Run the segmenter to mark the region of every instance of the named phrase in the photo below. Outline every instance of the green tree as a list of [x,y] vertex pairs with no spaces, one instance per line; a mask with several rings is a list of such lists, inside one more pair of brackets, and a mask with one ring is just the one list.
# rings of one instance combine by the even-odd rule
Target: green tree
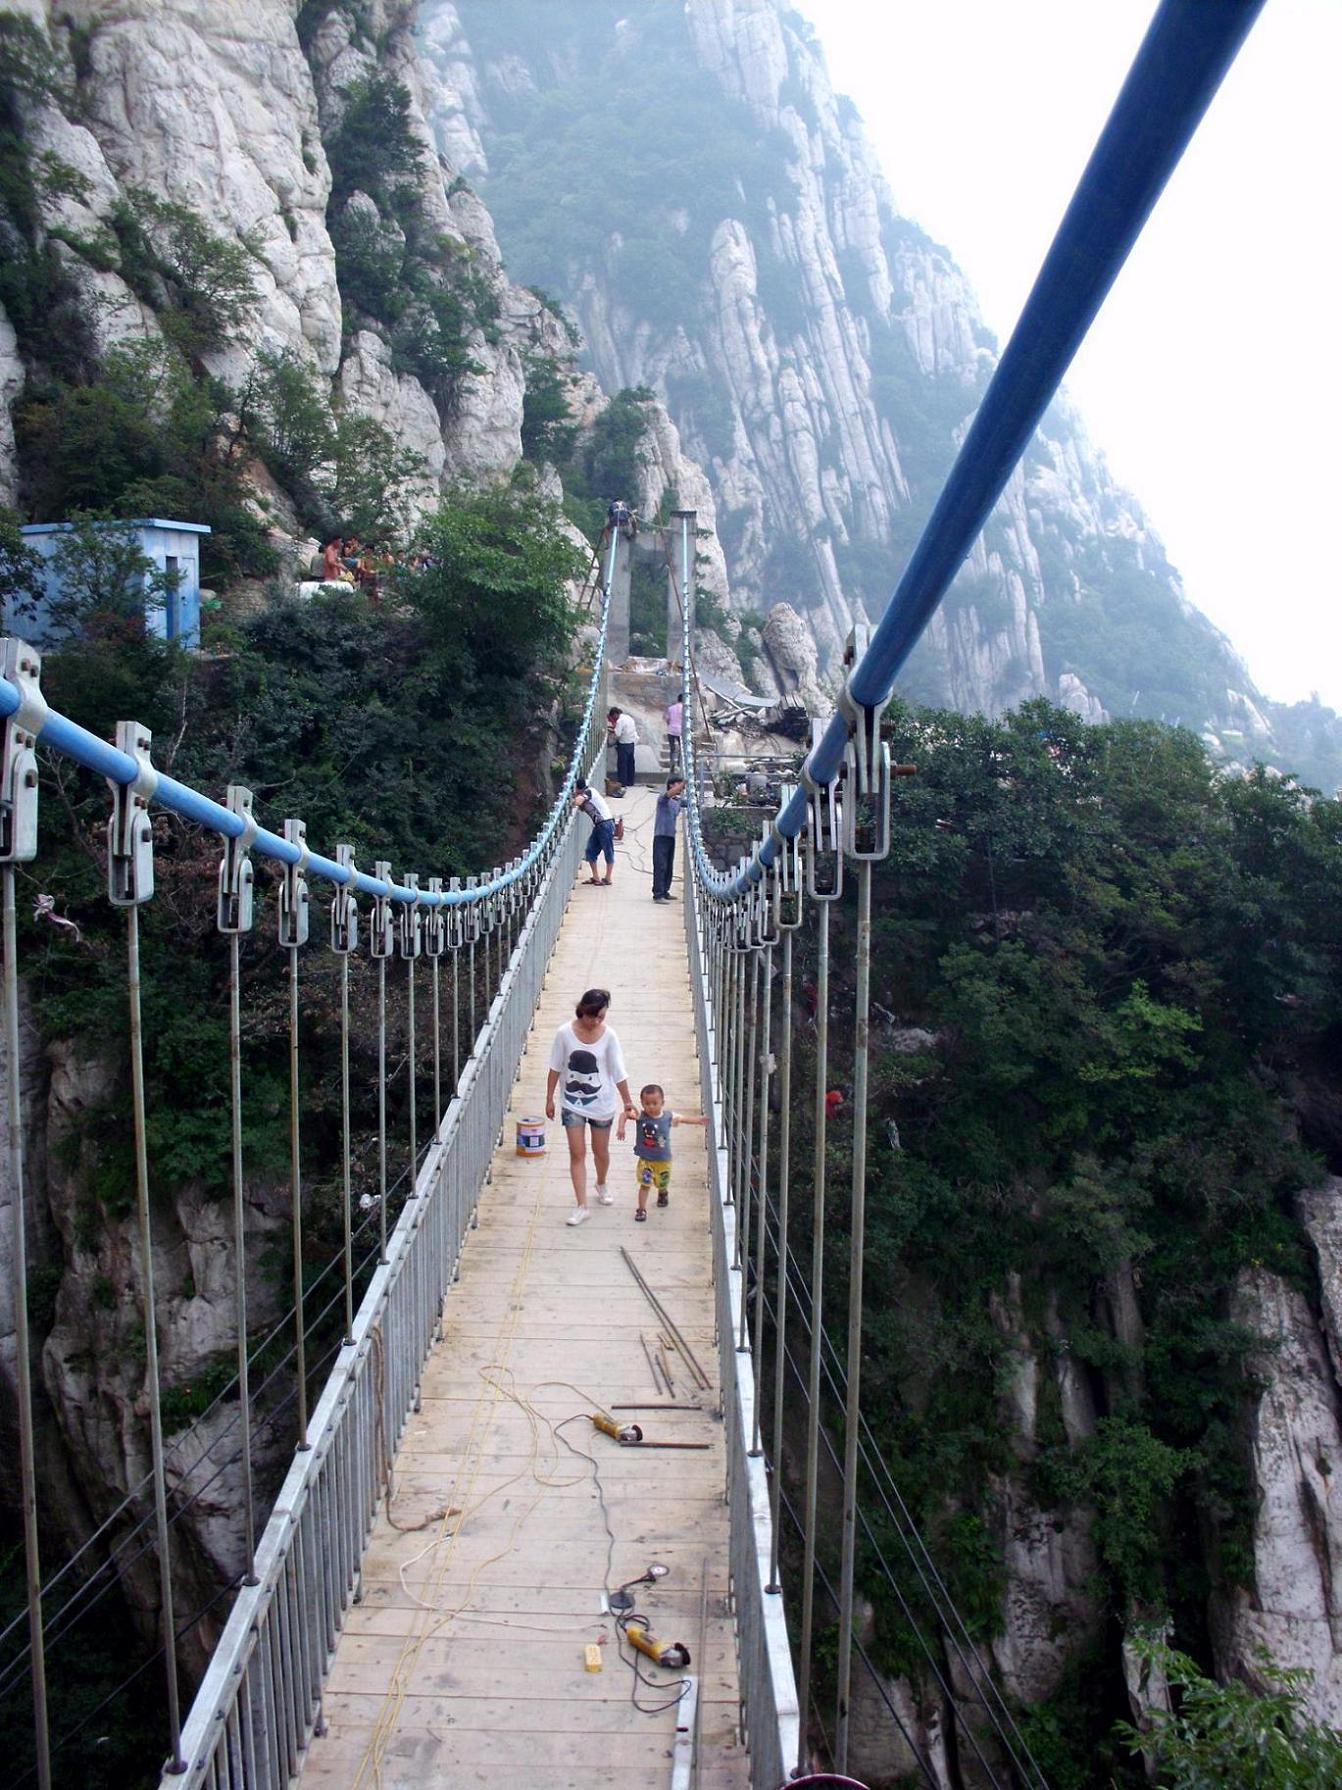
[[1177,1709],[1151,1711],[1145,1733],[1124,1722],[1117,1725],[1120,1738],[1130,1752],[1153,1758],[1161,1790],[1243,1790],[1251,1784],[1259,1790],[1334,1790],[1342,1780],[1342,1735],[1305,1714],[1305,1700],[1311,1677],[1308,1672],[1279,1670],[1267,1655],[1260,1655],[1260,1674],[1271,1688],[1259,1694],[1237,1679],[1222,1685],[1205,1676],[1190,1657],[1163,1644],[1147,1640],[1137,1646],[1145,1674],[1160,1673],[1177,1694]]

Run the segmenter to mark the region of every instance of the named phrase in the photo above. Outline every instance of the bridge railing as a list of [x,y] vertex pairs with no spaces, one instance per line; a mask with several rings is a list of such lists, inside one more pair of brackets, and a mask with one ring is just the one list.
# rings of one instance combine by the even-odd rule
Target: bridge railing
[[[47,1790],[65,1733],[53,1736],[45,1669],[49,1633],[67,1643],[80,1591],[97,1584],[95,1601],[112,1588],[125,1559],[157,1558],[168,1759],[164,1783],[280,1790],[289,1783],[319,1716],[321,1689],[373,1520],[488,1168],[579,856],[573,785],[605,756],[601,707],[610,576],[570,764],[544,823],[524,854],[469,880],[392,876],[388,862],[361,873],[348,845],[326,858],[309,850],[303,821],[289,818],[278,833],[259,826],[249,790],[233,785],[222,804],[156,771],[146,729],[120,722],[114,746],[47,708],[40,689],[41,655],[20,640],[4,641],[0,683],[0,881],[3,885],[3,990],[18,1406],[27,1583],[28,1644],[5,1663],[8,1689],[26,1666],[31,1681],[38,1787]],[[108,833],[108,901],[125,912],[130,1110],[151,1468],[57,1579],[83,1574],[77,1594],[48,1620],[39,1538],[27,1304],[16,867],[36,856],[40,756],[50,752],[107,779],[113,798]],[[165,1443],[150,1201],[149,1111],[142,1056],[140,908],[154,893],[153,803],[220,837],[216,926],[229,941],[233,1253],[237,1347],[236,1419],[219,1419],[195,1454]],[[289,1352],[267,1378],[275,1411],[293,1408],[296,1449],[262,1534],[255,1534],[252,1369],[259,1353],[249,1335],[246,1260],[245,1094],[241,1043],[240,944],[253,931],[253,855],[279,862],[278,943],[287,962],[293,1307]],[[300,965],[312,950],[310,876],[332,884],[327,946],[339,964],[344,1254],[328,1265],[327,1326],[344,1314],[333,1366],[309,1416],[307,1350],[315,1331],[304,1270],[299,1011]],[[244,1563],[234,1602],[185,1725],[181,1722],[176,1644],[204,1612],[177,1623],[172,1555],[184,1511],[236,1473],[238,1553]],[[363,936],[376,968],[377,1062],[377,1191],[354,1211],[350,1066],[350,964]],[[426,963],[431,973],[433,1122],[419,1127],[416,987]],[[391,1223],[396,1184],[388,1179],[387,1089],[393,1082],[404,1101],[410,1132],[404,1203]],[[404,973],[408,1059],[388,1066],[388,971]],[[372,1272],[355,1312],[357,1239],[376,1232],[362,1267]],[[452,1045],[443,1050],[442,969],[450,967]],[[292,1372],[292,1387],[280,1398],[272,1382]]]
[[553,854],[457,1088],[388,1242],[387,1257],[363,1295],[350,1346],[343,1350],[312,1416],[308,1450],[295,1455],[257,1552],[255,1585],[241,1589],[182,1733],[185,1776],[165,1776],[164,1783],[255,1790],[288,1785],[319,1716],[322,1683],[358,1578],[362,1555],[406,1417],[417,1406],[419,1374],[433,1340],[499,1136],[512,1086],[580,857],[579,831],[570,823]]

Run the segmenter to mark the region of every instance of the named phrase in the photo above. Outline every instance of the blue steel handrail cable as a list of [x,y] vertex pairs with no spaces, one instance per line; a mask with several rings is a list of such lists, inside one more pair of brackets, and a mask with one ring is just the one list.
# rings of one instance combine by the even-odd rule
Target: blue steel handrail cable
[[[408,876],[403,886],[392,880],[389,865],[378,861],[376,878],[356,871],[349,848],[341,848],[337,862],[308,851],[301,823],[286,821],[284,838],[257,826],[251,814],[249,792],[230,788],[227,808],[155,769],[148,756],[146,739],[136,740],[133,724],[118,728],[119,745],[113,746],[46,706],[36,692],[37,655],[20,642],[12,642],[15,678],[0,677],[0,721],[17,716],[18,750],[27,752],[35,788],[34,747],[43,746],[107,778],[114,788],[159,805],[215,832],[243,858],[251,850],[285,865],[287,881],[309,870],[345,889],[371,894],[377,903],[397,903],[418,922],[418,910],[462,909],[499,918],[511,949],[516,885],[529,894],[571,816],[571,798],[579,775],[589,767],[608,634],[615,541],[612,535],[609,568],[603,578],[598,555],[594,551],[592,587],[601,592],[602,603],[586,697],[564,781],[538,834],[522,856],[482,877],[473,877],[467,889],[419,888],[419,876]],[[38,1737],[37,1774],[44,1789],[50,1781],[50,1739],[47,1727],[44,1654],[48,1626],[63,1634],[72,1620],[68,1605],[46,1624],[42,1616],[43,1589],[35,1533],[25,1547],[29,1575],[28,1620],[30,1635],[23,1654],[30,1659]],[[143,1253],[145,1246],[145,1164],[138,1032],[138,912],[133,899],[127,911],[131,999],[133,1104]],[[151,1419],[154,1429],[155,1514],[135,1526],[137,1530],[155,1522],[165,1572],[168,1520],[163,1479],[166,1455],[161,1441],[156,1361],[150,1360]],[[12,1029],[17,1007],[13,982],[16,932],[12,924],[14,862],[32,852],[32,842],[17,843],[7,835],[4,867],[6,903],[6,1023]],[[175,1668],[169,1649],[159,1649],[168,1656],[168,1705],[174,1765],[180,1754],[180,1727]],[[296,998],[296,951],[290,950],[291,1031],[291,1105],[296,1096],[296,1025],[292,1007]],[[24,1510],[34,1510],[32,1449],[24,1449],[22,1466]],[[296,1389],[299,1448],[305,1447],[305,1378]],[[22,1186],[22,1163],[15,1147],[19,1126],[11,1122],[11,1159],[16,1188]],[[248,1573],[254,1547],[249,1486],[245,1521]],[[300,1326],[295,1348],[303,1374],[303,1346],[307,1328],[301,1317],[301,1300],[294,1313]],[[386,1165],[378,1216],[383,1230],[380,1258],[385,1261]],[[453,1072],[457,1079],[456,952],[454,939],[454,1009]],[[244,1321],[239,1322],[239,1377],[245,1376]],[[294,1180],[299,1174],[295,1113],[291,1112]],[[249,1424],[242,1415],[244,1465],[250,1456]],[[172,1630],[170,1597],[166,1579],[162,1587],[165,1616]],[[231,939],[234,984],[237,976],[237,932]],[[299,1235],[295,1210],[295,1283],[297,1288]],[[26,1314],[26,1300],[19,1297],[18,1320],[22,1331]],[[146,1256],[141,1272],[153,1298]],[[475,928],[468,927],[473,962]],[[26,1387],[21,1390],[21,1410],[27,1410]],[[303,941],[284,938],[282,897],[282,945]],[[498,942],[499,974],[505,939]],[[437,1040],[433,1075],[438,1088]],[[412,1156],[417,1159],[411,1110]],[[384,1128],[379,1124],[379,1147],[385,1146]],[[489,977],[488,932],[484,970]],[[515,891],[500,907],[494,905],[510,890]],[[18,1085],[11,1076],[11,1105]],[[279,1410],[269,1412],[266,1422],[273,1422]],[[435,1027],[437,1016],[437,982],[435,977]],[[236,1131],[237,1108],[235,1080],[234,1117]],[[474,1008],[474,978],[472,970],[472,1012]],[[120,749],[135,744],[135,752]]]
[[[838,1769],[846,1762],[853,1567],[856,1538],[855,1491],[860,1418],[864,1164],[856,1142],[859,1125],[865,1140],[867,1013],[870,941],[870,859],[885,852],[854,850],[856,809],[876,788],[880,717],[904,663],[980,532],[1190,139],[1259,12],[1264,0],[1228,0],[1212,10],[1192,0],[1164,0],[1144,39],[945,485],[871,641],[855,628],[838,709],[806,756],[799,787],[790,792],[759,845],[732,873],[715,870],[704,846],[692,726],[685,729],[688,853],[695,882],[708,901],[707,935],[725,949],[734,926],[737,952],[770,942],[761,923],[776,866],[807,824],[808,808],[833,820],[839,778],[844,783],[850,853],[857,861],[859,901],[853,1188],[850,1228],[849,1363],[845,1443],[844,1552],[840,1617]],[[723,1088],[729,1145],[734,1123],[740,1151],[744,1062],[740,1040],[734,1057],[728,1040]],[[688,519],[682,521],[684,680],[688,708],[693,648]],[[718,972],[724,992],[737,989],[738,1034],[743,1022],[743,976],[734,965],[729,973]],[[817,1217],[821,1209],[824,1118],[817,1098]],[[736,1164],[728,1204],[749,1196]],[[802,1719],[805,1727],[807,1660],[802,1659]],[[822,950],[828,935],[828,907],[822,904]]]
[[805,820],[807,786],[824,787],[839,775],[858,713],[883,707],[904,664],[1003,490],[1153,208],[1265,0],[1221,0],[1212,8],[1198,0],[1164,0],[1146,35],[940,495],[864,656],[848,677],[841,704],[805,761],[802,783],[773,821],[772,836],[735,875],[716,871],[702,846],[692,783],[688,816],[699,880],[707,893],[718,901],[742,896],[777,859],[780,838],[798,838]]

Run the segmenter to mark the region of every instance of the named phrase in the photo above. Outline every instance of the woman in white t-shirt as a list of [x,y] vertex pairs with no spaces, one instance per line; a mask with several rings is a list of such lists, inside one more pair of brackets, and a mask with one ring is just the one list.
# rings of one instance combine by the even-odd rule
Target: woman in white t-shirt
[[589,1216],[586,1195],[586,1131],[590,1127],[598,1203],[606,1206],[614,1203],[607,1186],[611,1127],[622,1108],[627,1119],[636,1118],[618,1037],[604,1022],[610,998],[607,990],[593,989],[584,993],[577,1005],[574,1020],[560,1027],[555,1035],[547,1081],[546,1116],[552,1121],[556,1114],[555,1094],[562,1080],[560,1114],[569,1149],[570,1173],[577,1206],[566,1222],[572,1226],[583,1224]]

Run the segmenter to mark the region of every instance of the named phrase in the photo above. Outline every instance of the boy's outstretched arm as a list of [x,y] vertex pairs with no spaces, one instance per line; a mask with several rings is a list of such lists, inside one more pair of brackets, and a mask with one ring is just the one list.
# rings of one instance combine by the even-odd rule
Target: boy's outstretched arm
[[687,1124],[706,1127],[709,1121],[707,1116],[684,1115],[676,1113],[672,1115],[672,1126]]

